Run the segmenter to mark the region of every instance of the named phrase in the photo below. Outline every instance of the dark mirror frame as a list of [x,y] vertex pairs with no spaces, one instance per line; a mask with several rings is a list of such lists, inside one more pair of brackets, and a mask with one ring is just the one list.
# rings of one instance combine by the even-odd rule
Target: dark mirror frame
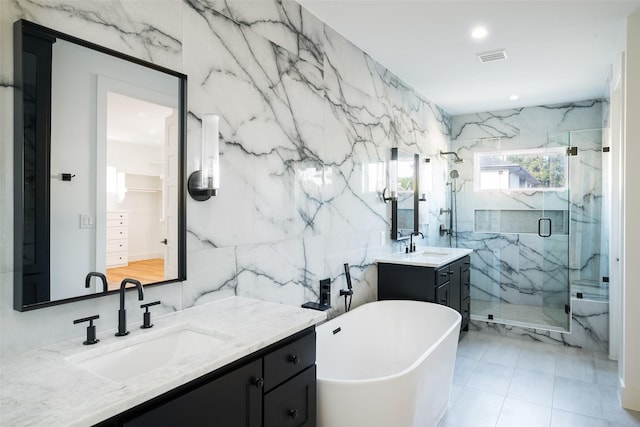
[[[413,232],[416,233],[419,231],[419,155],[414,153],[414,188],[413,203],[414,207],[413,209],[414,215]],[[399,241],[409,239],[409,236],[399,237],[398,234],[398,200],[396,196],[391,202],[392,209],[391,226],[391,240]],[[398,161],[398,148],[391,148],[391,161]]]
[[[158,285],[186,280],[186,187],[185,183],[187,122],[187,76],[183,74],[119,52],[25,20],[19,20],[14,23],[14,238],[14,310],[25,311],[88,299],[120,292],[115,290],[53,301],[48,301],[50,291],[50,220],[49,216],[50,202],[50,178],[51,78],[52,43],[59,39],[176,77],[179,83],[179,126],[178,193],[178,278],[146,285]],[[28,57],[36,59],[35,91],[30,91],[24,86],[28,78],[34,80],[34,75],[26,76]],[[33,253],[35,262],[25,265],[24,260],[25,238],[35,246]],[[25,203],[32,203],[33,219],[25,220]],[[25,182],[26,168],[33,168],[34,182]],[[32,198],[25,197],[25,188],[28,184],[35,193]],[[25,237],[25,223],[30,221],[33,232]],[[24,303],[27,298],[47,301]],[[25,127],[25,121],[31,122],[31,127]],[[28,98],[30,105],[24,102]]]

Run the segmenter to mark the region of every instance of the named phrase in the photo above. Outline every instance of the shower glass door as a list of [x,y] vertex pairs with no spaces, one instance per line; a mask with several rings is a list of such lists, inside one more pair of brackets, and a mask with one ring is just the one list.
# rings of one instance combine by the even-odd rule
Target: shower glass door
[[568,331],[570,326],[569,247],[570,205],[569,182],[571,157],[568,156],[569,138],[566,134],[549,136],[546,143],[540,146],[524,148],[519,144],[509,147],[509,142],[496,144],[497,151],[476,153],[474,159],[474,235],[482,244],[476,248],[476,256],[480,261],[480,275],[474,279],[476,291],[472,296],[472,314],[493,321],[521,326],[560,331]]
[[542,215],[538,222],[538,229],[537,238],[542,248],[541,279],[542,310],[546,324],[553,328],[558,328],[569,331],[571,323],[570,307],[571,302],[569,274],[570,250],[571,199],[570,194],[571,161],[578,152],[571,148],[571,140],[568,132],[554,135],[549,135],[545,151],[540,160],[547,173],[542,175],[544,180],[541,191],[542,199],[541,203]]

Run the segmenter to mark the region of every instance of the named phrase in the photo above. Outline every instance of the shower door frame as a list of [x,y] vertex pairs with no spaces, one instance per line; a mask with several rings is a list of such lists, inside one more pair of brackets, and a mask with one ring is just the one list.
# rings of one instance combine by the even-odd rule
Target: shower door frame
[[[567,157],[564,163],[564,183],[562,187],[542,188],[514,188],[482,189],[479,180],[479,168],[474,173],[474,190],[500,193],[516,202],[497,209],[497,229],[478,230],[474,224],[475,232],[512,236],[505,239],[505,246],[517,245],[512,255],[516,270],[503,261],[503,251],[506,247],[499,249],[499,260],[495,266],[499,285],[496,289],[499,293],[498,311],[487,320],[496,322],[559,332],[571,332],[571,291],[569,277],[570,214],[571,215],[569,170],[571,157]],[[542,157],[555,155],[556,159],[567,154],[569,146],[565,140],[550,141],[548,137],[546,142],[536,147],[519,147],[515,149],[501,149],[475,154],[497,155],[502,156],[535,154],[539,152]],[[540,211],[536,221],[530,215],[505,219],[508,211]],[[527,315],[520,309],[512,316],[506,309],[508,305],[537,308]],[[506,290],[513,287],[510,283],[515,284],[520,294],[509,297],[501,294]],[[475,160],[478,167],[481,161],[477,156]],[[539,322],[534,319],[543,315]],[[544,225],[551,225],[546,230]],[[493,210],[488,204],[488,210]],[[539,303],[531,302],[537,299]]]

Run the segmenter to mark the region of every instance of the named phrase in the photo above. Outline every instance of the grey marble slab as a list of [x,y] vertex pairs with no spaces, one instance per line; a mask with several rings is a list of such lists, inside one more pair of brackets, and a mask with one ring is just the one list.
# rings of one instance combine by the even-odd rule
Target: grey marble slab
[[376,263],[385,263],[417,266],[430,267],[436,268],[448,264],[472,253],[472,250],[463,248],[424,247],[418,247],[415,252],[411,252],[407,253],[403,252],[380,257],[376,259]]
[[[238,297],[232,297],[155,318],[153,329],[142,330],[139,323],[129,323],[130,336],[115,337],[112,330],[98,334],[99,344],[84,347],[80,338],[4,359],[0,376],[0,425],[7,426],[38,425],[77,426],[89,426],[109,418],[183,384],[215,370],[326,319],[326,313]],[[182,358],[179,362],[121,381],[113,381],[77,366],[72,361],[83,359],[87,352],[100,353],[145,341],[149,336],[174,331],[184,325],[208,335],[225,337],[226,341],[213,352]]]

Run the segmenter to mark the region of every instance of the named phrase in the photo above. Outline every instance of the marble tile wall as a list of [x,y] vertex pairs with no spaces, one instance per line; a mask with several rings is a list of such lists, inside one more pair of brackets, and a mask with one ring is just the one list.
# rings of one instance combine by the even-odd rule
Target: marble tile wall
[[390,206],[380,201],[391,146],[432,158],[425,166],[428,179],[427,202],[421,204],[420,226],[428,244],[443,244],[437,231],[440,208],[446,205],[447,162],[436,153],[449,147],[451,116],[411,88],[361,50],[292,1],[154,0],[12,0],[0,2],[0,138],[0,156],[3,173],[0,216],[0,307],[2,356],[77,336],[84,332],[71,324],[73,318],[99,313],[98,329],[109,329],[116,324],[117,300],[113,296],[22,313],[12,310],[13,257],[12,252],[12,151],[13,129],[12,23],[21,17],[181,72],[188,75],[187,172],[195,170],[200,134],[200,118],[203,113],[220,114],[221,152],[221,189],[218,196],[206,202],[187,201],[187,282],[149,289],[151,297],[163,301],[156,314],[184,309],[232,294],[295,305],[318,298],[319,279],[331,278],[334,314],[344,310],[337,291],[345,286],[342,265],[350,262],[355,291],[354,305],[376,299],[376,269],[372,262],[379,255],[401,250],[403,245],[389,240]]
[[572,305],[571,333],[563,333],[542,328],[516,326],[476,320],[472,320],[470,324],[470,330],[481,331],[493,334],[530,339],[542,342],[591,350],[605,353],[609,353],[609,306],[607,301],[582,300],[574,299]]
[[[477,250],[473,260],[477,281],[471,295],[476,299],[500,300],[516,304],[542,304],[545,293],[556,285],[543,287],[539,277],[545,276],[545,283],[553,283],[555,274],[548,274],[553,270],[563,270],[570,264],[573,278],[596,277],[600,264],[601,178],[601,100],[592,100],[576,103],[511,110],[453,117],[452,147],[466,162],[456,166],[461,175],[456,182],[458,211],[459,243]],[[541,147],[549,140],[556,147],[568,140],[570,130],[572,139],[571,144],[579,147],[579,156],[570,159],[570,192],[474,192],[474,153]],[[570,197],[571,224],[570,244],[574,250],[568,252],[568,246],[560,236],[542,241],[534,235],[523,233],[474,233],[474,210],[525,210],[542,208],[563,211],[568,209],[566,197]]]

